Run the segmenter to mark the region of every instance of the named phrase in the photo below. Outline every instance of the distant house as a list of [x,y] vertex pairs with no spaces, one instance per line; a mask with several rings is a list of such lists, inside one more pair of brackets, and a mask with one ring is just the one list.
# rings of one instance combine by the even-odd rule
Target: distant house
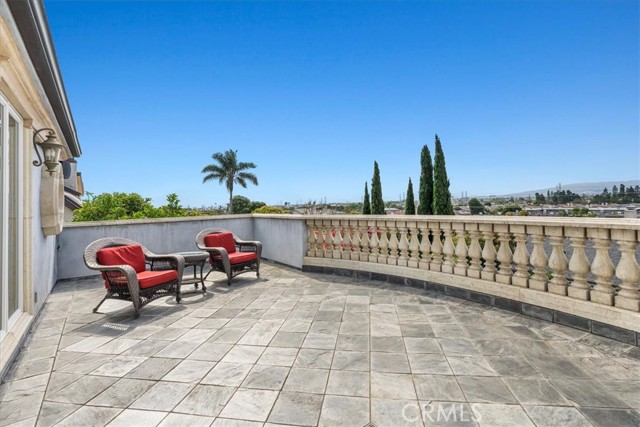
[[[80,156],[81,152],[72,115],[68,103],[48,25],[42,0],[28,0],[12,1],[0,0],[0,195],[0,317],[0,378],[4,374],[54,284],[55,279],[56,235],[62,231],[66,205],[70,209],[76,207],[83,190],[80,178],[76,171],[74,158]],[[38,157],[45,158],[40,142],[56,140],[60,148],[48,152],[60,152],[59,160],[67,164],[69,173],[67,179],[62,166],[50,156],[48,164],[42,164]],[[69,193],[69,204],[64,196]]]

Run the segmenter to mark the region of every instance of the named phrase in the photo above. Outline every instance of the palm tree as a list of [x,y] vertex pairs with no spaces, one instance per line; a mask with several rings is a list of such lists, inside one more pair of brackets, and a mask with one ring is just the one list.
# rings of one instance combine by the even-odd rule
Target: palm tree
[[207,174],[203,179],[203,183],[213,180],[218,180],[220,184],[224,183],[229,193],[229,201],[228,212],[232,213],[232,204],[234,184],[238,184],[244,188],[247,188],[247,181],[258,186],[258,178],[252,173],[244,171],[258,167],[253,162],[238,162],[237,157],[237,150],[228,150],[223,153],[215,153],[211,156],[217,163],[206,165],[201,172]]

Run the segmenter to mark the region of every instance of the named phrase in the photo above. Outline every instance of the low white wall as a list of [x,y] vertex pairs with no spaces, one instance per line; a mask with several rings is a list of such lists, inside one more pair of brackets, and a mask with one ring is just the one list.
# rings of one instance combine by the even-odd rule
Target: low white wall
[[83,258],[84,249],[92,242],[103,237],[122,237],[138,242],[157,254],[198,250],[195,241],[196,236],[201,230],[211,227],[222,228],[232,231],[241,238],[247,240],[254,240],[254,223],[251,215],[235,215],[233,216],[224,216],[138,220],[72,223],[65,224],[63,231],[58,237],[57,270],[57,279],[69,279],[93,275],[97,273],[86,267]]
[[307,228],[303,216],[281,215],[266,215],[254,214],[254,239],[263,242],[263,249],[262,256],[267,259],[301,269],[303,265],[304,256],[306,252],[307,240]]

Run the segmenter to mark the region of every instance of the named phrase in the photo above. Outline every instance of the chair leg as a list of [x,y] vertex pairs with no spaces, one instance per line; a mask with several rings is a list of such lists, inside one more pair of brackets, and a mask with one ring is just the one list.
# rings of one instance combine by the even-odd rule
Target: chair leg
[[93,310],[94,313],[97,313],[99,308],[108,297],[110,296],[108,292],[107,292],[103,298]]

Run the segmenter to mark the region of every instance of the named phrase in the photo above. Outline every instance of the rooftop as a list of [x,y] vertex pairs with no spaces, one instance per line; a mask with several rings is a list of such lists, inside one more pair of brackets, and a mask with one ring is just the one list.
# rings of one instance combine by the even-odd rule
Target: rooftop
[[98,278],[59,282],[47,301],[20,354],[0,388],[0,426],[106,425],[183,426],[367,425],[384,426],[422,425],[617,426],[640,425],[640,348],[580,331],[437,293],[375,281],[301,272],[264,262],[260,280],[250,275],[239,276],[228,288],[221,274],[212,272],[207,294],[191,293],[178,306],[172,297],[161,298],[144,307],[136,320],[130,302],[107,300],[96,315],[91,310],[103,296],[104,286]]

